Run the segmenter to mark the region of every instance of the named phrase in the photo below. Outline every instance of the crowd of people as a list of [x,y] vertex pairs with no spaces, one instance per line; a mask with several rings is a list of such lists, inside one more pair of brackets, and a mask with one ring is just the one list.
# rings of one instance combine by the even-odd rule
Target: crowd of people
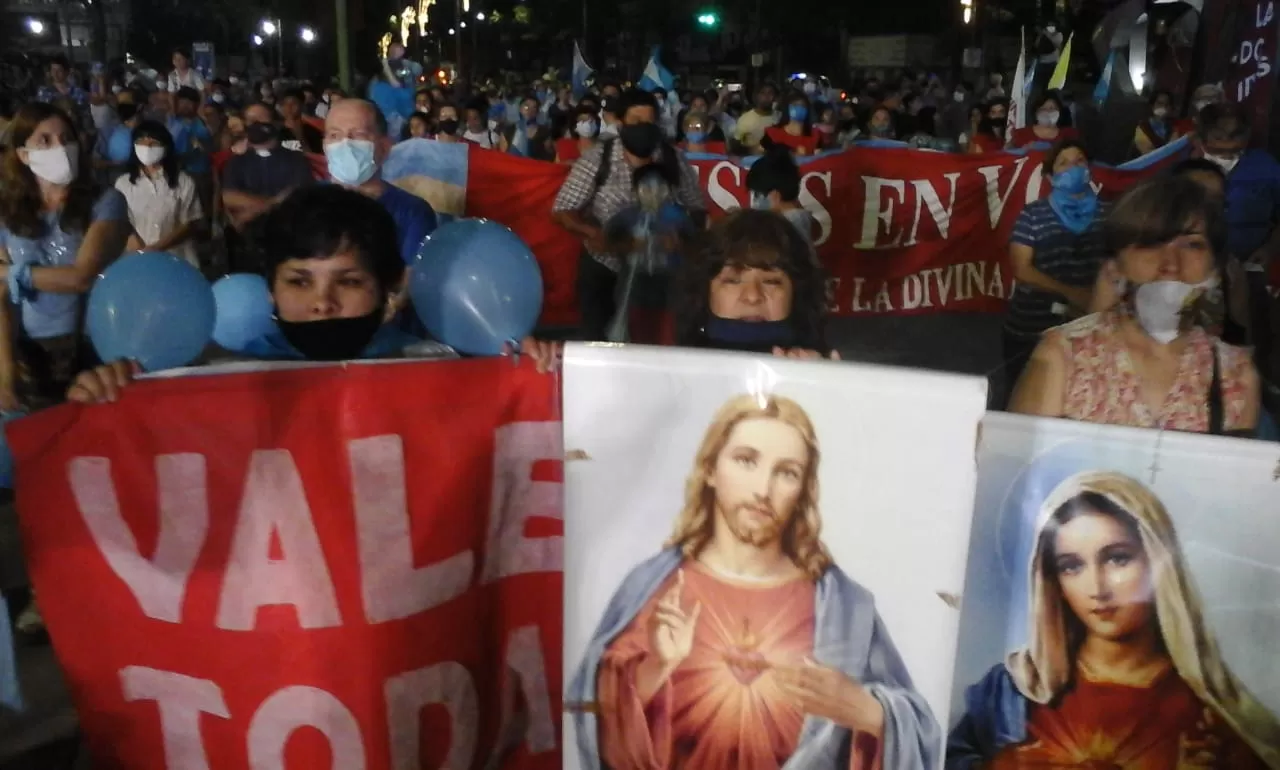
[[[1037,95],[1029,128],[1012,128],[1002,76],[993,74],[980,86],[928,76],[860,80],[841,92],[808,80],[783,88],[651,91],[603,79],[584,94],[542,78],[526,89],[416,82],[394,45],[365,99],[328,84],[202,77],[183,50],[173,53],[172,71],[154,81],[99,69],[81,79],[60,59],[49,64],[46,84],[29,100],[0,97],[0,299],[11,312],[0,313],[0,410],[29,411],[66,401],[113,401],[139,372],[136,362],[97,360],[83,333],[83,299],[103,269],[128,250],[174,253],[214,278],[230,270],[264,275],[275,307],[276,331],[238,351],[210,351],[210,356],[327,360],[408,355],[426,337],[405,291],[406,268],[440,220],[427,202],[381,179],[381,169],[393,144],[404,141],[460,142],[571,166],[550,217],[583,243],[577,283],[582,321],[575,338],[731,349],[804,358],[839,357],[825,330],[826,280],[813,243],[814,221],[800,203],[799,157],[856,146],[861,140],[899,140],[919,148],[973,153],[1043,147],[1050,195],[1024,209],[1015,227],[1008,257],[1018,284],[1006,315],[1001,405],[1018,412],[1148,428],[1253,435],[1274,430],[1265,403],[1275,406],[1274,307],[1265,272],[1280,249],[1280,164],[1264,150],[1249,149],[1249,118],[1214,85],[1197,89],[1180,119],[1170,93],[1152,93],[1150,113],[1132,135],[1135,155],[1190,135],[1193,156],[1105,203],[1091,186],[1089,139],[1074,127],[1079,106],[1068,90]],[[748,205],[712,222],[688,154],[758,155],[747,174]],[[553,369],[560,345],[531,333],[515,350]],[[412,98],[412,110],[387,109],[385,87]],[[17,624],[22,633],[40,631],[34,603]],[[329,183],[318,183],[311,155],[324,160]]]

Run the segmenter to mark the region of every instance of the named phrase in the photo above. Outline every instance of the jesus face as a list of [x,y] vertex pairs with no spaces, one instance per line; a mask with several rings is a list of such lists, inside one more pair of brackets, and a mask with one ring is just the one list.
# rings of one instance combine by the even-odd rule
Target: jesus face
[[741,421],[732,430],[717,459],[707,484],[714,490],[717,530],[721,527],[741,542],[762,547],[777,541],[794,515],[805,486],[809,452],[800,431],[782,421],[769,418],[754,418]]

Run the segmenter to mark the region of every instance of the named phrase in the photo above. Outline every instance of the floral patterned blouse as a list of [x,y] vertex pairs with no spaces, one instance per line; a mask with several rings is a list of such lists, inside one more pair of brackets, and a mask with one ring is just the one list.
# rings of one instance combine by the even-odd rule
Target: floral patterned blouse
[[1218,356],[1223,408],[1223,428],[1228,431],[1252,427],[1242,424],[1248,402],[1247,380],[1251,364],[1247,350],[1228,345],[1198,328],[1191,332],[1190,343],[1183,352],[1174,384],[1159,412],[1155,414],[1142,396],[1141,381],[1131,357],[1119,337],[1119,322],[1128,311],[1118,309],[1090,315],[1057,328],[1055,336],[1063,346],[1068,367],[1063,417],[1079,421],[1190,432],[1209,432],[1209,389],[1212,381],[1214,352]]

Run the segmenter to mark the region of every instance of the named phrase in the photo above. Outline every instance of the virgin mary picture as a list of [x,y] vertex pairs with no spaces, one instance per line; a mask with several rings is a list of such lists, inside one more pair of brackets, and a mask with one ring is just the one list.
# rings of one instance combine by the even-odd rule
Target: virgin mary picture
[[1121,768],[1129,770],[1280,770],[1280,722],[1232,673],[1219,652],[1165,505],[1141,483],[1116,472],[1090,471],[1067,478],[1048,497],[1039,510],[1028,581],[1029,631],[1027,646],[1012,653],[965,693],[963,714],[949,735],[946,752],[947,770],[1034,768]]
[[684,502],[663,549],[631,570],[609,601],[565,695],[576,733],[581,767],[591,770],[824,770],[828,768],[911,770],[938,767],[943,753],[942,731],[924,698],[917,692],[869,592],[838,568],[821,538],[818,437],[810,419],[800,404],[779,395],[734,396],[718,410],[702,439],[685,484]]

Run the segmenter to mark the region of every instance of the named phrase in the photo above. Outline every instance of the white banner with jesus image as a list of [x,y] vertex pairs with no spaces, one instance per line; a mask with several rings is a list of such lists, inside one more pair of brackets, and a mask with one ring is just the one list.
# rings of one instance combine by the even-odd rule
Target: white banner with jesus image
[[832,362],[798,361],[733,353],[572,344],[565,355],[565,767],[590,770],[782,768],[916,770],[941,767],[976,475],[975,450],[987,392],[982,379]]

